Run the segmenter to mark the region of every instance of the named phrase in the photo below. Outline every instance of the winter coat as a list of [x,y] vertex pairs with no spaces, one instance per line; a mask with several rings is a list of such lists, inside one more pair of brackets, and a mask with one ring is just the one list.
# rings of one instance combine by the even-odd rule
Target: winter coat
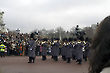
[[61,54],[62,56],[66,56],[66,46],[64,44],[63,47],[61,49]]
[[88,42],[87,44],[86,42],[85,46],[84,50],[85,49],[84,53],[84,57],[88,57],[89,49],[90,49],[89,44]]
[[35,54],[36,44],[34,40],[30,40],[29,43],[28,52],[28,56],[31,57],[35,57],[36,55]]
[[42,46],[42,55],[45,56],[47,55],[47,44],[45,42]]
[[73,45],[72,51],[72,55],[73,57],[76,56],[76,50],[74,46]]
[[60,52],[59,47],[59,43],[54,43],[54,46],[53,44],[51,52],[52,56],[58,56],[59,54],[59,50]]
[[82,52],[83,44],[81,43],[77,43],[74,48],[75,48],[76,54],[75,52],[76,59],[82,59],[83,57],[83,50]]
[[71,58],[72,56],[72,48],[73,48],[72,44],[70,44],[66,46],[66,58]]

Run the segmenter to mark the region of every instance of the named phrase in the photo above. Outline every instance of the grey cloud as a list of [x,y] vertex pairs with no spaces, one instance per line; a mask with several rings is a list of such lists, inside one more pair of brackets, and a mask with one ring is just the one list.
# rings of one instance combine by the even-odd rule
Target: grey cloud
[[[50,29],[61,26],[66,30],[70,30],[69,29],[77,24],[78,24],[82,26],[88,26],[95,23],[99,22],[105,17],[109,14],[110,14],[110,9],[108,8],[109,6],[110,1],[108,0],[0,0],[0,9],[1,9],[6,12],[5,13],[4,18],[5,22],[10,29],[13,29],[20,28],[22,32],[28,32],[32,31],[32,30],[37,28],[38,29],[47,28],[45,29]],[[31,2],[29,4],[24,2],[27,1]]]

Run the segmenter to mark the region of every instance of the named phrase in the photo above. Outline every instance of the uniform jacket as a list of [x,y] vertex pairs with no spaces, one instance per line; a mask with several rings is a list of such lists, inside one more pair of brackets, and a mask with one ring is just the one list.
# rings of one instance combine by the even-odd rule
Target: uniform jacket
[[62,56],[66,56],[66,45],[63,45],[62,49],[61,47],[61,54]]
[[84,57],[88,57],[89,49],[90,49],[88,41],[85,45],[85,46],[84,50],[85,49],[84,53]]
[[59,43],[54,43],[53,47],[52,45],[52,49],[51,52],[52,50],[51,54],[54,56],[58,56],[59,54],[59,50],[60,52],[59,47]]
[[35,53],[36,44],[34,40],[30,40],[29,43],[28,52],[28,56],[31,57],[35,57],[36,56]]
[[72,44],[70,44],[66,46],[66,58],[71,58],[72,56],[72,48],[73,48]]
[[45,42],[42,46],[42,55],[45,56],[47,55],[47,48],[48,50],[47,45]]
[[77,43],[74,48],[75,48],[76,54],[75,54],[77,59],[82,59],[83,57],[83,50],[82,52],[83,44],[81,43]]

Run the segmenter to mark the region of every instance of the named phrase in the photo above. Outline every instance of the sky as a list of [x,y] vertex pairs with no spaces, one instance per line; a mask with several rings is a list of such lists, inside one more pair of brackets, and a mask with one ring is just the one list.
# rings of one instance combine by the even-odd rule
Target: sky
[[78,25],[82,28],[83,27],[90,26],[92,24],[96,24],[97,22],[101,22],[105,17],[110,15],[110,0],[0,0],[0,11],[4,11],[5,12],[4,17],[4,23],[7,25],[5,26],[11,30],[16,30],[18,28],[24,33],[28,33],[34,30],[35,29],[41,30],[42,29],[48,29],[46,30],[54,29],[58,27],[62,27],[65,30],[69,30],[77,25]]

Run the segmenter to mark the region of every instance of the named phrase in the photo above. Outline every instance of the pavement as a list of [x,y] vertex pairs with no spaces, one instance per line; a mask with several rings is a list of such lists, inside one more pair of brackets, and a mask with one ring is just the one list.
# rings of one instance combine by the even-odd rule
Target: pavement
[[61,57],[59,57],[59,61],[57,62],[53,61],[50,56],[48,56],[46,61],[42,61],[41,58],[41,56],[37,56],[36,59],[35,63],[27,63],[28,61],[28,57],[24,56],[6,56],[8,57],[0,58],[0,73],[88,73],[88,66],[89,68],[88,62],[85,62],[83,61],[82,65],[78,65],[75,61],[71,61],[71,63],[69,64],[64,61],[62,61]]

